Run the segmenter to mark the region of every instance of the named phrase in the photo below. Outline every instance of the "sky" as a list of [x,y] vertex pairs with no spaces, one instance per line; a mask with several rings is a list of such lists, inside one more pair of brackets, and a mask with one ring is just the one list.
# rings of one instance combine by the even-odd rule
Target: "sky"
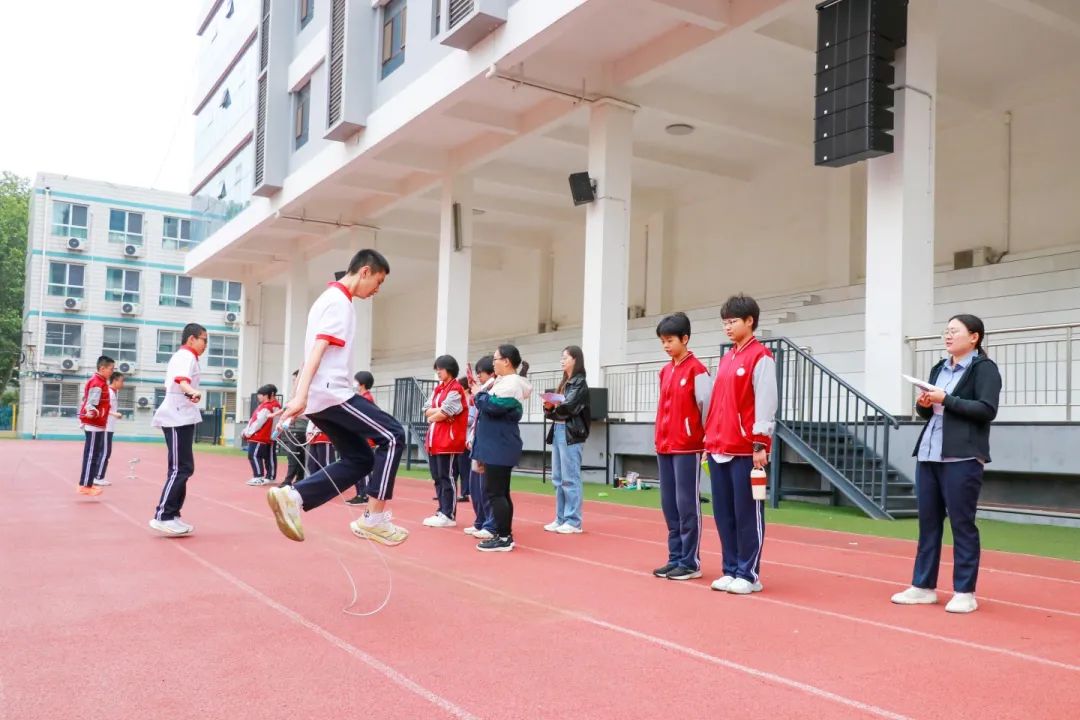
[[193,103],[198,13],[210,0],[35,0],[5,3],[0,40],[0,66],[6,88],[0,103],[0,168],[32,179],[40,171],[186,193],[190,192],[194,128]]

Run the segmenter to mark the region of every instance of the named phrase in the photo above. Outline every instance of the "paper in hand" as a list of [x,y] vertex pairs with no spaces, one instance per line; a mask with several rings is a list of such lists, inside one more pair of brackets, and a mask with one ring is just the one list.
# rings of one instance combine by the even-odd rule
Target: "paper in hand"
[[565,396],[561,394],[552,392],[546,392],[541,395],[542,401],[547,404],[556,405],[562,404],[565,400]]
[[925,392],[928,392],[940,389],[926,381],[904,374],[903,373],[902,378],[916,387]]

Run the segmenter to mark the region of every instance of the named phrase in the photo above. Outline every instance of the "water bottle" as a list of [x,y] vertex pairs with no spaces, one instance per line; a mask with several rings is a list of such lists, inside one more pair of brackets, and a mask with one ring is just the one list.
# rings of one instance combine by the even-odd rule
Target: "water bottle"
[[764,469],[755,467],[751,472],[750,477],[752,494],[752,498],[756,501],[762,501],[766,500],[767,492],[767,475]]

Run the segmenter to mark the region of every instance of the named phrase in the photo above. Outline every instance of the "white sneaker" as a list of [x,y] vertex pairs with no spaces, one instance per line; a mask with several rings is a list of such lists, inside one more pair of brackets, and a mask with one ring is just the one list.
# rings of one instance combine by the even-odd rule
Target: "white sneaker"
[[357,519],[350,523],[350,530],[358,537],[371,540],[387,546],[395,546],[404,542],[408,537],[408,530],[392,523],[390,513],[386,511],[380,519],[373,522],[369,514]]
[[456,527],[457,525],[456,521],[446,516],[443,513],[439,512],[434,515],[424,519],[422,525],[429,527],[436,527],[440,528],[451,527]]
[[108,480],[103,478],[99,478],[94,480],[93,485],[98,486],[110,486],[113,484]]
[[725,575],[711,583],[711,589],[717,591],[725,592],[736,579],[732,576]]
[[166,536],[177,536],[190,534],[191,530],[187,525],[179,523],[174,519],[166,521],[160,521],[156,519],[149,520],[149,526],[154,530]]
[[945,610],[950,613],[966,614],[975,611],[978,606],[975,597],[973,593],[955,593],[953,597],[946,605]]
[[908,605],[931,604],[936,604],[938,600],[936,590],[919,588],[912,586],[901,592],[894,594],[891,598],[891,602],[895,604]]
[[295,498],[298,494],[292,487],[275,487],[269,490],[267,494],[267,502],[273,512],[279,530],[287,537],[295,541],[304,541],[304,534],[301,518],[301,507]]
[[556,528],[555,532],[562,534],[579,534],[583,532],[581,528],[573,526],[568,523],[564,523]]
[[474,531],[476,532],[472,533],[473,537],[479,540],[488,540],[494,537],[493,533],[485,529]]
[[543,530],[550,532],[557,532],[561,525],[558,521],[553,521],[543,526]]
[[748,595],[754,592],[761,592],[764,586],[759,582],[752,583],[742,578],[736,578],[727,586],[727,593],[742,595]]
[[178,516],[173,519],[173,522],[182,527],[186,528],[188,534],[194,530],[194,526],[188,523]]
[[478,531],[474,526],[470,525],[464,528],[463,532],[467,535],[474,536]]
[[266,478],[260,477],[254,477],[245,483],[249,486],[260,486],[272,483],[272,481]]

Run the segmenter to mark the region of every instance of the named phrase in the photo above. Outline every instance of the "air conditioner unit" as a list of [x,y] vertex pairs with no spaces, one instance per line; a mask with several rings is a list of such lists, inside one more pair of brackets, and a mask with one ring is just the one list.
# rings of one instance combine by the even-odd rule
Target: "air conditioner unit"
[[81,298],[69,297],[64,300],[64,309],[68,311],[81,311],[83,302]]
[[644,306],[638,305],[633,305],[628,307],[628,319],[638,319],[646,317],[646,310]]
[[76,372],[79,368],[79,360],[76,358],[68,357],[61,360],[60,366],[62,371],[67,372]]
[[134,363],[124,361],[126,362],[121,362],[116,365],[116,370],[127,375],[131,374],[135,371],[136,367]]
[[72,237],[67,240],[66,244],[68,251],[84,251],[86,248],[86,240],[79,238]]
[[983,266],[990,264],[995,264],[1000,260],[1002,255],[995,252],[989,247],[983,246],[955,252],[954,253],[953,269],[957,270]]
[[141,257],[143,254],[143,248],[141,245],[131,244],[127,244],[124,248],[124,253],[125,257]]
[[231,381],[235,380],[236,376],[236,371],[230,368],[224,370],[222,374],[223,379],[227,381]]
[[137,399],[136,403],[139,409],[149,409],[152,405],[152,399],[147,396],[142,396]]
[[120,309],[122,314],[127,315],[137,315],[141,313],[141,307],[138,303],[123,302]]
[[444,45],[464,50],[469,50],[496,29],[507,22],[507,0],[440,0],[443,4],[441,14],[445,29],[439,36],[439,42]]
[[240,319],[240,315],[236,312],[230,311],[225,313],[224,319],[226,324],[233,325],[239,324]]

